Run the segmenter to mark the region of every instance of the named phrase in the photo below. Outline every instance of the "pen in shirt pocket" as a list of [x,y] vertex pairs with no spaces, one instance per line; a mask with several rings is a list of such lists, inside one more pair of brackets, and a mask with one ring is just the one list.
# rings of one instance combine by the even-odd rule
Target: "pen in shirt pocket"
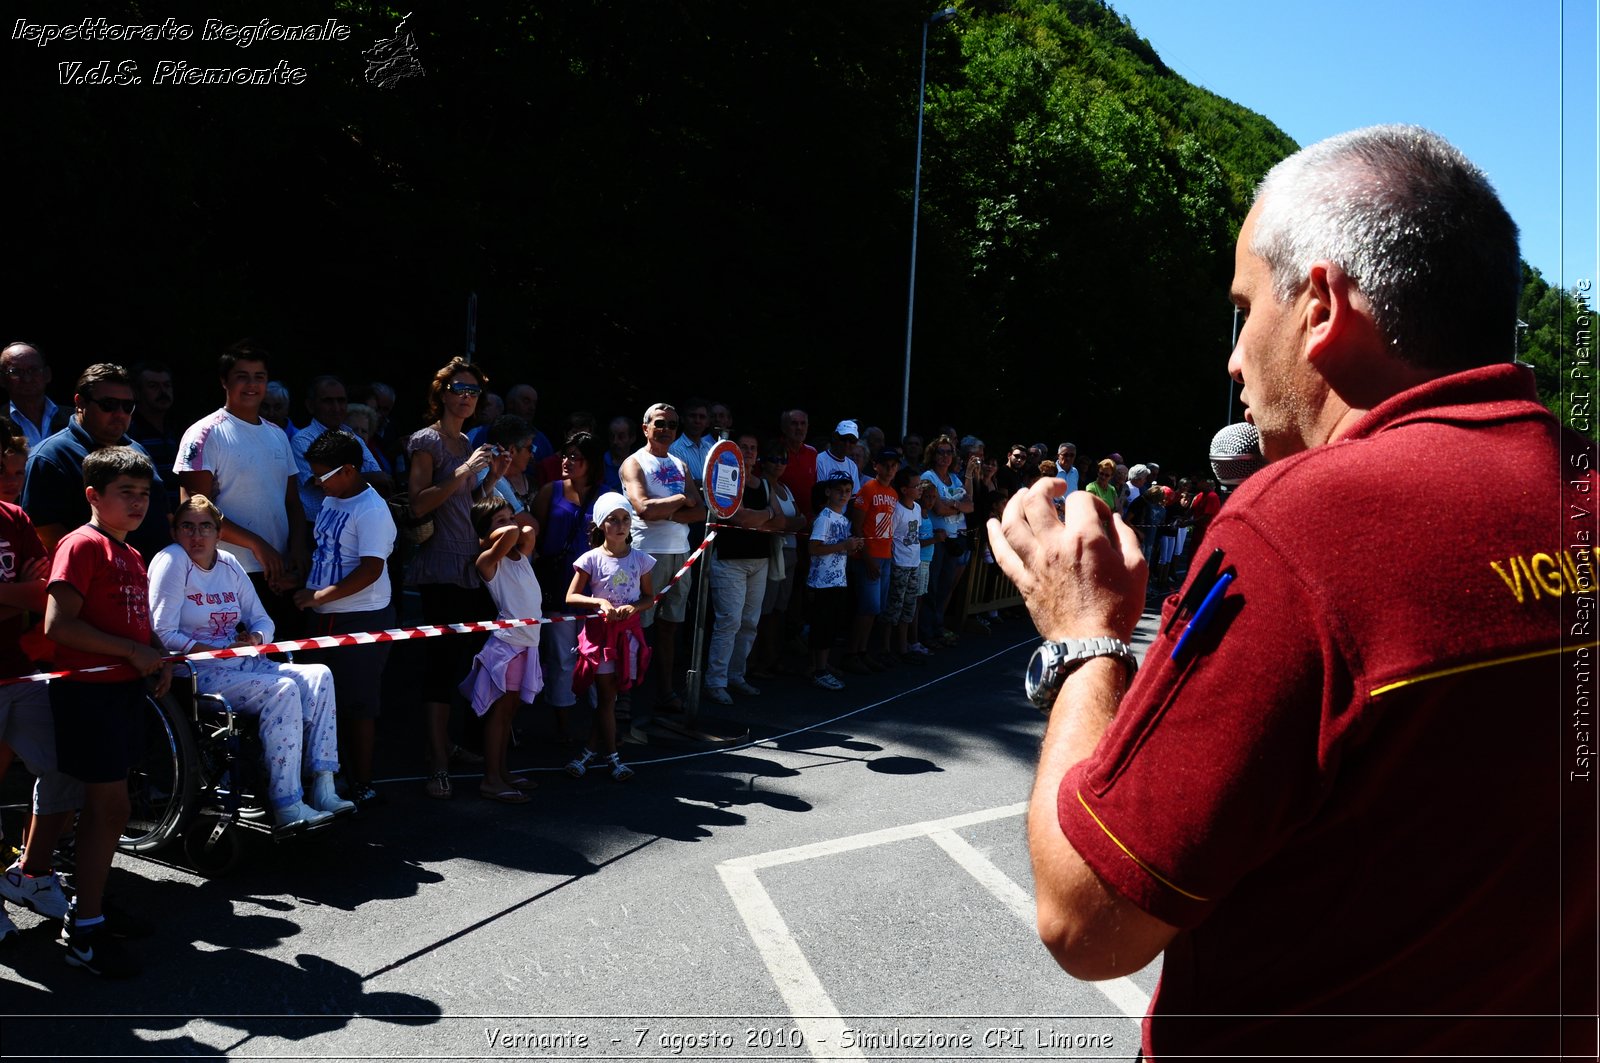
[[1183,630],[1169,658],[1176,661],[1191,638],[1197,636],[1212,620],[1225,593],[1234,578],[1233,572],[1220,575]]

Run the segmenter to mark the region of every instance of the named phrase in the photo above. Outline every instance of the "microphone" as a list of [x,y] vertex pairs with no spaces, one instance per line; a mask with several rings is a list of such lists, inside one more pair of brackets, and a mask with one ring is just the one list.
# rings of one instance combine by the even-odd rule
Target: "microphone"
[[1210,446],[1210,462],[1218,483],[1231,488],[1237,486],[1266,463],[1260,449],[1259,433],[1253,425],[1247,422],[1238,422],[1227,426],[1215,435]]

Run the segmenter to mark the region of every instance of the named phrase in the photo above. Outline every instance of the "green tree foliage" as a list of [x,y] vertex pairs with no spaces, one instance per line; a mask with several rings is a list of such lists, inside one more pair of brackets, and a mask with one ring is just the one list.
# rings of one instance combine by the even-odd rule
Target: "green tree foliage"
[[939,301],[939,335],[959,338],[986,369],[977,379],[960,371],[946,380],[940,398],[972,393],[974,382],[1027,423],[1103,441],[1133,437],[1151,448],[1194,452],[1222,422],[1229,388],[1224,369],[1231,338],[1226,296],[1234,238],[1260,174],[1296,146],[1262,119],[1187,84],[1168,70],[1121,16],[1095,0],[1021,0],[966,6],[958,36],[960,72],[930,90],[926,203],[945,285],[962,278],[961,291]]
[[1519,320],[1528,327],[1517,329],[1516,350],[1518,359],[1532,367],[1541,400],[1570,428],[1596,439],[1596,397],[1600,390],[1593,344],[1593,293],[1573,289],[1567,292],[1548,284],[1538,270],[1523,263],[1523,283],[1518,312]]

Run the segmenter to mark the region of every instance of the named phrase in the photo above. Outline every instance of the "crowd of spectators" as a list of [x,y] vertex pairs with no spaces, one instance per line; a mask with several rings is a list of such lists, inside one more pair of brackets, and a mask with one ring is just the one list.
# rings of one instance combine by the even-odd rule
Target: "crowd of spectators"
[[[650,405],[641,418],[572,413],[556,446],[537,427],[539,392],[520,381],[495,394],[486,367],[454,358],[413,395],[426,409],[423,426],[404,432],[395,420],[403,388],[318,374],[304,387],[302,426],[270,354],[246,343],[227,350],[210,385],[190,384],[162,363],[88,365],[77,377],[67,406],[50,399],[51,367],[37,346],[15,342],[0,352],[6,400],[0,432],[0,624],[9,638],[0,665],[7,677],[47,670],[69,659],[43,624],[57,545],[77,529],[100,526],[86,501],[84,462],[91,454],[135,454],[151,474],[148,504],[124,537],[147,589],[149,645],[164,654],[393,627],[403,618],[435,624],[500,617],[585,615],[586,620],[524,627],[497,639],[457,635],[404,644],[395,654],[419,655],[426,794],[451,799],[453,766],[479,769],[485,798],[524,804],[531,785],[504,764],[512,715],[529,702],[548,706],[576,751],[567,770],[580,776],[601,762],[616,781],[631,776],[617,749],[641,693],[655,714],[683,708],[688,622],[704,623],[709,635],[702,696],[723,707],[761,695],[757,681],[806,680],[823,691],[843,688],[845,677],[922,666],[969,622],[983,628],[994,614],[963,616],[957,594],[969,565],[994,565],[982,548],[983,522],[1043,475],[1080,488],[1077,446],[1012,443],[1002,454],[949,425],[891,442],[882,429],[845,416],[815,434],[806,411],[789,408],[771,426],[736,422],[728,404],[699,398]],[[316,822],[337,810],[380,802],[371,767],[389,645],[377,644],[304,655],[294,665],[254,656],[200,667],[201,686],[230,694],[239,711],[256,715],[271,751],[269,804],[280,823]],[[1136,528],[1150,562],[1153,594],[1168,587],[1221,502],[1208,481],[1168,480],[1152,462],[1129,467],[1114,453],[1084,469],[1082,483]],[[72,683],[0,685],[0,771],[16,749],[41,781],[35,796],[35,837],[52,839],[81,788],[55,769],[47,688]],[[737,442],[744,474],[743,508],[720,525],[710,561],[678,573],[707,531],[704,461],[719,438]],[[0,896],[70,921],[44,846],[33,844],[5,874]],[[174,418],[179,390],[221,390],[222,405],[187,425]],[[567,716],[585,698],[596,713],[584,744]],[[151,672],[148,646],[108,661]],[[696,580],[711,580],[705,617],[692,615]]]

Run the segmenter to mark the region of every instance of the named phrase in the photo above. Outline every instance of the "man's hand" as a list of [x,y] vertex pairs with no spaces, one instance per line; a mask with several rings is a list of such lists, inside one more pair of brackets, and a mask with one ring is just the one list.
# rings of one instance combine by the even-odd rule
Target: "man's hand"
[[285,564],[283,556],[263,538],[257,537],[251,548],[261,566],[264,579],[271,585],[282,581],[285,570]]
[[1135,532],[1091,492],[1074,492],[1065,502],[1065,521],[1055,512],[1054,501],[1065,493],[1066,482],[1050,476],[1009,500],[1002,521],[988,521],[989,541],[997,562],[1022,594],[1039,633],[1048,639],[1110,635],[1129,640],[1143,609],[1147,569]]
[[163,661],[152,684],[151,691],[155,697],[162,697],[170,690],[173,670],[173,662]]
[[148,676],[163,671],[164,667],[161,654],[151,646],[130,642],[130,649],[125,658],[130,666],[141,676]]

